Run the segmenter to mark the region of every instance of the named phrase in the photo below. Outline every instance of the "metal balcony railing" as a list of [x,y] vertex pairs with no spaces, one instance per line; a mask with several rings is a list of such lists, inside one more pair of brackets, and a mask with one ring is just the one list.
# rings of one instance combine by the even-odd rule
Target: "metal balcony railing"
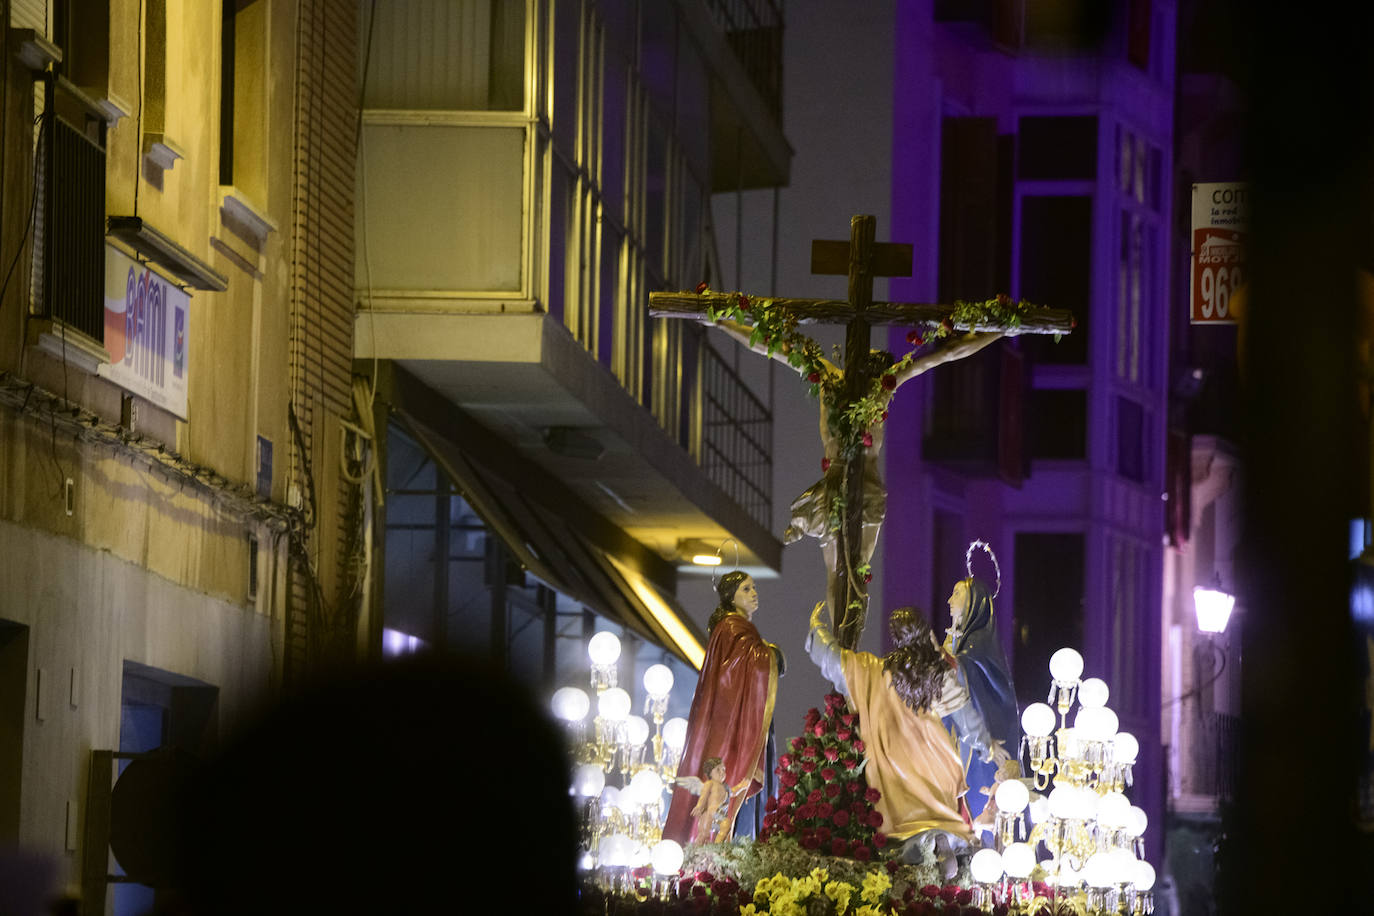
[[771,113],[781,122],[782,112],[782,53],[783,17],[781,0],[707,0],[707,5],[715,21],[724,33],[729,44]]
[[103,122],[80,129],[54,112],[51,88],[41,155],[45,156],[43,180],[44,197],[42,269],[44,300],[48,314],[96,340],[103,341],[105,196],[106,157]]
[[709,478],[720,487],[756,521],[766,528],[771,528],[772,440],[772,416],[767,407],[757,399],[728,364],[708,345],[701,348],[702,435],[701,463]]

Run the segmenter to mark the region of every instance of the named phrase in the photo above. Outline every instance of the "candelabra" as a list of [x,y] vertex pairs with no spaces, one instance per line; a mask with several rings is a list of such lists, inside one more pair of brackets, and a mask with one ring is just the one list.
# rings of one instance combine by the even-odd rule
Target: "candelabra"
[[[1030,777],[1002,781],[996,791],[995,846],[979,851],[969,863],[984,906],[1000,900],[1017,909],[1029,901],[1028,879],[1037,867],[1059,895],[1077,899],[1083,912],[1110,913],[1128,911],[1139,916],[1153,911],[1152,891],[1155,869],[1143,859],[1143,834],[1148,823],[1144,810],[1132,805],[1123,790],[1130,785],[1139,744],[1134,735],[1119,731],[1118,716],[1107,706],[1108,686],[1099,678],[1080,679],[1084,661],[1077,651],[1066,647],[1056,652],[1050,662],[1052,685],[1047,703],[1032,703],[1023,711],[1021,752],[1029,759]],[[1043,844],[1050,857],[1037,863],[1036,849]],[[1024,820],[1027,811],[1034,826],[1027,831]],[[1076,700],[1079,710],[1068,722]]]
[[645,692],[643,711],[650,719],[630,714],[635,705],[629,693],[617,685],[617,665],[621,649],[618,637],[604,630],[594,635],[587,645],[591,666],[590,685],[595,697],[595,715],[588,724],[593,699],[580,688],[568,686],[555,691],[551,703],[554,715],[565,723],[574,764],[571,794],[581,799],[582,831],[581,867],[609,889],[624,890],[631,869],[650,865],[659,876],[676,876],[683,857],[679,844],[661,838],[664,792],[672,783],[685,740],[686,720],[681,718],[665,719],[674,676],[668,666],[656,663],[645,671],[642,682]]

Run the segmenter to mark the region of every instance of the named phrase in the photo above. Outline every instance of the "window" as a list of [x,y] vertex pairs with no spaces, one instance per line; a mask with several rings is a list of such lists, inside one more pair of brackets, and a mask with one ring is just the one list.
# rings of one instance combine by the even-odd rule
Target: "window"
[[1146,480],[1147,469],[1145,433],[1145,413],[1143,407],[1135,401],[1120,396],[1116,400],[1117,444],[1117,475],[1142,484]]
[[1090,303],[1092,234],[1092,198],[1088,196],[1027,196],[1021,201],[1020,263],[1020,296],[1034,303],[1073,311],[1077,328],[1057,342],[1047,336],[1024,341],[1029,353],[1039,363],[1086,363],[1091,329]]
[[1087,392],[1080,389],[1033,389],[1030,393],[1026,433],[1030,459],[1079,460],[1087,458]]
[[1143,218],[1138,214],[1127,211],[1121,214],[1121,231],[1118,281],[1115,366],[1118,377],[1136,383],[1141,382],[1142,356],[1141,352],[1142,310],[1146,295],[1145,245],[1146,227]]
[[1150,69],[1151,55],[1151,33],[1152,5],[1150,0],[1129,0],[1128,23],[1127,59],[1138,68],[1148,73]]
[[1143,619],[1142,609],[1146,603],[1145,550],[1134,544],[1115,537],[1109,539],[1111,580],[1108,593],[1112,604],[1112,663],[1110,686],[1113,707],[1122,715],[1143,714],[1149,703],[1146,673],[1150,660],[1144,655],[1143,646],[1149,644],[1141,630]]
[[[525,3],[499,0],[394,0],[376,4],[359,0],[360,46],[365,54],[370,41],[370,60],[359,61],[368,70],[363,105],[369,109],[475,111],[518,111],[524,108],[524,79]],[[375,10],[375,20],[368,19],[371,10]]]
[[144,79],[142,117],[145,146],[148,139],[161,142],[167,130],[167,25],[166,0],[147,0],[143,35],[145,44],[143,58]]
[[[126,660],[123,666],[119,734],[120,753],[147,753],[163,747],[175,747],[203,758],[214,750],[217,734],[216,729],[218,688],[181,675]],[[127,880],[112,885],[113,912],[118,916],[146,913],[156,908],[158,894],[150,887]],[[117,772],[122,775],[132,759],[119,759]],[[115,857],[115,874],[124,875]]]
[[226,0],[223,10],[221,54],[220,185],[234,186],[261,207],[267,204],[266,143],[270,122],[268,116],[267,68],[268,2],[264,0]]
[[1097,136],[1098,120],[1096,116],[1028,116],[1020,118],[1018,129],[1018,178],[1025,180],[1094,180],[1097,172]]
[[56,0],[50,3],[53,14],[53,41],[62,49],[62,60],[53,68],[94,98],[106,98],[108,93],[109,47],[109,0]]
[[24,742],[23,737],[27,699],[29,627],[0,618],[0,837],[13,838],[19,835]]
[[942,123],[938,297],[943,301],[985,298],[1005,290],[1007,267],[998,257],[1006,251],[999,243],[1004,241],[998,230],[1005,228],[1004,214],[1010,211],[1009,181],[1001,174],[996,120],[992,118],[945,118]]
[[1040,533],[1018,532],[1014,538],[1014,603],[1013,678],[1018,698],[1023,705],[1044,696],[1049,682],[1048,666],[1051,655],[1061,647],[1073,647],[1081,652],[1084,648],[1084,601],[1085,539],[1083,533]]
[[106,125],[102,118],[56,84],[49,82],[46,101],[53,115],[45,119],[39,154],[43,162],[41,186],[36,191],[42,204],[42,214],[34,228],[42,247],[35,245],[34,276],[41,279],[45,313],[98,342],[104,339]]

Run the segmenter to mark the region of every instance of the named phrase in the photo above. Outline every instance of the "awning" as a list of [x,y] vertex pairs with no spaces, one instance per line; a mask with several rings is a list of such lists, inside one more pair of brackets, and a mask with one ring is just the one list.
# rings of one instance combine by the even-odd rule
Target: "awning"
[[[634,559],[609,549],[594,534],[610,524],[583,506],[575,512],[555,511],[532,498],[528,481],[513,479],[543,472],[522,463],[517,455],[505,475],[447,436],[416,418],[402,405],[393,405],[392,417],[443,470],[476,513],[528,571],[552,587],[670,651],[699,670],[704,656],[704,635],[667,590],[658,586],[636,566]],[[490,432],[467,429],[468,434],[483,436],[490,453]]]

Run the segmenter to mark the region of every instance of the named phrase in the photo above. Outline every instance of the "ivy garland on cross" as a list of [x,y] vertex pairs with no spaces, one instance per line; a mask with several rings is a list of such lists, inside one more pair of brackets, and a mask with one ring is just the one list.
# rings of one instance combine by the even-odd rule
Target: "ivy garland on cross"
[[[956,327],[999,328],[1011,333],[1039,307],[1003,294],[981,301],[956,300],[950,316],[939,322],[923,322],[907,332],[906,339],[911,348],[884,370],[868,379],[866,389],[858,398],[850,397],[842,378],[825,370],[824,351],[818,342],[798,329],[798,315],[768,298],[754,298],[739,292],[732,292],[723,307],[707,306],[706,315],[713,324],[727,319],[751,326],[749,341],[751,347],[763,346],[770,357],[779,352],[810,384],[809,394],[825,403],[830,433],[838,444],[840,460],[847,461],[859,457],[874,443],[869,429],[887,420],[887,407],[901,374],[919,357],[955,332]],[[832,531],[840,531],[844,516],[844,488],[836,488],[829,507]],[[871,577],[868,563],[856,570],[866,583]],[[695,292],[708,296],[712,291],[703,283]],[[837,345],[832,354],[837,364],[843,358]],[[823,470],[828,470],[829,458],[823,460]]]

